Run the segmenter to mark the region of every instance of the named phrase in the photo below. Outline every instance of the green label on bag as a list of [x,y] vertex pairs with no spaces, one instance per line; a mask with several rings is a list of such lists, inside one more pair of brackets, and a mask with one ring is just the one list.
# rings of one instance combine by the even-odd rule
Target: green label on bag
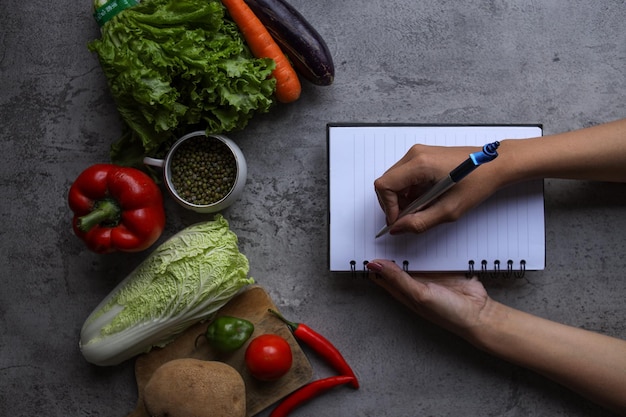
[[94,17],[99,25],[99,26],[103,26],[107,22],[116,15],[125,9],[134,6],[140,2],[137,0],[110,0],[96,10],[94,14]]

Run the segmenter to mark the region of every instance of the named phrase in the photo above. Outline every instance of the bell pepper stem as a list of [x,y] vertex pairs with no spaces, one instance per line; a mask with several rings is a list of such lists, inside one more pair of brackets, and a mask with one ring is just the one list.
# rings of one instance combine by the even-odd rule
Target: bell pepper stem
[[87,232],[97,225],[104,223],[113,227],[119,222],[121,214],[121,209],[115,201],[108,199],[103,199],[95,203],[93,210],[89,213],[77,219],[77,226],[82,232]]

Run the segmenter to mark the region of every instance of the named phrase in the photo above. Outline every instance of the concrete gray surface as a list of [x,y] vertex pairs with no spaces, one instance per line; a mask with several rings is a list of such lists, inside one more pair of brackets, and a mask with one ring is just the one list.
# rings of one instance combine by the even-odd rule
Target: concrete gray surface
[[[486,355],[453,336],[415,317],[366,280],[331,274],[327,271],[327,193],[325,123],[344,121],[451,123],[543,123],[546,135],[626,117],[626,3],[622,0],[511,0],[471,1],[294,0],[290,1],[325,37],[336,64],[336,81],[330,88],[305,85],[301,100],[254,119],[245,130],[231,134],[248,157],[249,177],[242,200],[224,212],[250,261],[251,273],[285,313],[318,329],[339,346],[360,376],[362,387],[358,392],[336,390],[298,410],[293,416],[603,416],[611,414],[541,376]],[[120,135],[120,123],[95,56],[86,49],[87,42],[99,36],[89,2],[1,0],[0,7],[0,135],[1,139],[0,228],[0,416],[124,416],[134,408],[136,396],[132,361],[106,369],[86,364],[78,348],[79,330],[90,311],[146,254],[101,256],[89,252],[72,233],[66,195],[72,180],[89,164],[108,161],[108,147]],[[489,293],[501,302],[557,321],[619,337],[626,337],[625,276],[626,185],[549,180],[545,181],[547,262],[545,271],[529,273],[525,279],[486,282]],[[186,212],[167,200],[167,228],[162,239],[205,217]],[[330,371],[311,354],[317,378]]]

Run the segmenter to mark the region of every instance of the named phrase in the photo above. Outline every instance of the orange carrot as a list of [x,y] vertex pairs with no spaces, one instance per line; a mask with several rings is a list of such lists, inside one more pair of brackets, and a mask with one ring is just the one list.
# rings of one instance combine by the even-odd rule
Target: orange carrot
[[296,72],[278,45],[265,27],[243,0],[222,0],[230,15],[241,31],[253,55],[258,58],[270,58],[275,61],[276,66],[272,74],[276,81],[276,96],[279,101],[285,103],[293,102],[299,98],[301,91],[301,85]]

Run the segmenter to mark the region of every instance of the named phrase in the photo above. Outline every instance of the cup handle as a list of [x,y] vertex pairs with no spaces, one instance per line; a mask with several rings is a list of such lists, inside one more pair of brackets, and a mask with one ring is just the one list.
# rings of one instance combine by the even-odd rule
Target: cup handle
[[144,164],[163,168],[165,163],[165,161],[161,159],[152,158],[148,157],[144,157],[143,162]]

